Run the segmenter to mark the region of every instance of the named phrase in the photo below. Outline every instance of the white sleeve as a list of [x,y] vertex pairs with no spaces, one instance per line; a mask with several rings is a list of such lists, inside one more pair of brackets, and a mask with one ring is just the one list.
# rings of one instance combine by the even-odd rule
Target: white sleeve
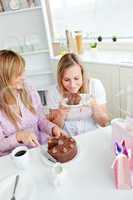
[[60,100],[60,95],[58,90],[56,86],[52,86],[48,88],[46,92],[46,102],[49,108],[54,109],[55,109],[59,108]]
[[99,79],[92,79],[91,81],[90,88],[91,86],[91,91],[92,95],[94,95],[96,99],[99,104],[106,104],[106,94],[105,89],[102,83]]

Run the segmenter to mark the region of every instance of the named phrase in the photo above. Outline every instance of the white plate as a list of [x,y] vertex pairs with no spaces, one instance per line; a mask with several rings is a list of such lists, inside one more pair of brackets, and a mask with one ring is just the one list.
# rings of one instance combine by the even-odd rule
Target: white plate
[[76,105],[69,105],[67,104],[68,98],[64,98],[61,103],[62,106],[68,108],[76,108],[84,106],[89,106],[91,98],[92,97],[88,94],[80,94],[81,98],[80,103]]
[[[47,145],[42,145],[42,147],[40,149],[41,160],[47,165],[49,166],[53,166],[55,163],[49,160],[48,159],[45,155],[44,157],[43,151],[47,151]],[[79,152],[79,147],[77,144],[77,153],[73,159],[68,161],[64,163],[60,163],[63,164],[63,165],[68,163],[73,162],[76,160],[77,160],[77,159],[79,156],[80,150]]]

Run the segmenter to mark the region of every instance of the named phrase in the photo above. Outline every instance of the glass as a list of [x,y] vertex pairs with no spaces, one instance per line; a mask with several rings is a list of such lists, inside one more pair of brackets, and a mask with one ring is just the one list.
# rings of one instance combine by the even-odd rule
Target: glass
[[4,1],[6,2],[6,10],[13,9],[11,10],[16,10],[21,8],[21,4],[20,0],[12,0],[8,1]]
[[26,36],[25,39],[25,49],[27,49],[27,51],[34,51],[42,49],[41,44],[42,46],[41,42],[42,44],[40,37],[41,36],[37,33],[35,33],[29,36]]
[[75,39],[76,43],[77,51],[78,54],[82,54],[84,50],[83,43],[83,39],[82,32],[80,31],[75,31]]

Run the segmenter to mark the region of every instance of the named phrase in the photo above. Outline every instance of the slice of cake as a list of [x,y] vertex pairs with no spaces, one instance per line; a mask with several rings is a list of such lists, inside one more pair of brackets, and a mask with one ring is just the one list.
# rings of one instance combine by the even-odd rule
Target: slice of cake
[[78,93],[73,93],[69,95],[68,96],[68,100],[67,104],[70,105],[76,105],[80,103],[81,97]]
[[49,139],[48,142],[48,153],[53,157],[59,162],[63,163],[73,159],[77,153],[77,147],[76,142],[72,137],[64,136],[66,135],[62,135],[58,138],[54,138],[54,137]]

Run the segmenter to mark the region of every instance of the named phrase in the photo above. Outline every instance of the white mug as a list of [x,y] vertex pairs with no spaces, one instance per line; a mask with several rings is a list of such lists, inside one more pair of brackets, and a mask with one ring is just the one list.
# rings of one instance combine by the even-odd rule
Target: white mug
[[11,157],[13,160],[17,168],[23,170],[29,167],[29,162],[30,164],[29,159],[29,152],[27,147],[25,146],[18,146],[20,147],[16,147],[11,153]]

